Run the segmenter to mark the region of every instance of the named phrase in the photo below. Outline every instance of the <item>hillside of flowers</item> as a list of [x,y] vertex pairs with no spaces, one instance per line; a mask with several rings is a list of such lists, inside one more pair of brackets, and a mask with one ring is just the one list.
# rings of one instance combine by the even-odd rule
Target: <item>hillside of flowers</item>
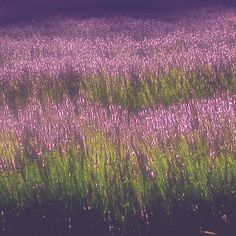
[[236,8],[216,8],[212,7],[181,12],[156,14],[134,11],[130,14],[106,14],[92,17],[59,15],[29,22],[0,25],[0,234],[12,235],[20,232],[25,235],[66,235],[96,235],[97,231],[105,235],[156,235],[157,231],[165,235],[173,235],[171,230],[188,235],[229,235],[236,222],[236,15]]

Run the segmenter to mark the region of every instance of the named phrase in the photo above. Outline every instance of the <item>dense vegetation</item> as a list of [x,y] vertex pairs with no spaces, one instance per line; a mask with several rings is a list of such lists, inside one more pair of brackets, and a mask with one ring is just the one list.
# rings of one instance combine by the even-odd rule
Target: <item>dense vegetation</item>
[[14,227],[23,217],[28,222],[36,218],[39,223],[43,219],[63,223],[68,231],[85,224],[89,229],[101,227],[104,234],[151,235],[149,225],[159,225],[158,231],[162,231],[163,222],[192,222],[198,222],[193,227],[197,233],[204,224],[204,213],[210,219],[215,219],[221,225],[235,222],[236,195],[236,132],[236,26],[235,9],[206,8],[202,10],[188,11],[183,14],[163,14],[158,17],[153,17],[147,13],[141,16],[109,16],[100,18],[68,17],[45,19],[39,22],[2,26],[0,32],[0,190],[1,230],[14,233]]

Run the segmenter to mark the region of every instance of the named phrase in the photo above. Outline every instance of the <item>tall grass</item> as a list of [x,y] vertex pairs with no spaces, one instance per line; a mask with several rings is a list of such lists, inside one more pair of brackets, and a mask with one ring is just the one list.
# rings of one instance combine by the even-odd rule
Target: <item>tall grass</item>
[[219,215],[225,221],[231,217],[235,205],[236,161],[236,119],[235,26],[234,9],[211,11],[207,9],[202,12],[190,11],[183,16],[177,14],[174,18],[170,15],[134,17],[122,16],[89,19],[81,18],[66,18],[47,20],[33,23],[0,27],[0,212],[0,224],[5,225],[12,220],[11,215],[25,216],[28,210],[49,219],[52,212],[65,218],[69,228],[73,217],[79,214],[80,221],[86,214],[95,216],[112,228],[123,228],[119,233],[128,231],[127,225],[134,220],[135,228],[139,228],[139,223],[148,225],[154,217],[173,219],[183,212],[186,217],[194,215],[199,218],[206,207],[212,214]]
[[47,20],[30,24],[1,27],[0,36],[0,89],[1,93],[0,104],[8,104],[13,110],[23,106],[33,97],[38,99],[45,104],[50,97],[59,102],[65,94],[72,98],[82,92],[88,98],[101,101],[105,104],[119,104],[136,112],[139,108],[162,104],[169,105],[179,101],[184,101],[196,98],[208,97],[227,91],[235,94],[235,26],[234,9],[221,11],[217,9],[205,9],[201,11],[188,11],[181,15],[162,14],[159,18],[155,15],[129,16],[106,16],[89,19],[79,18],[64,18]]
[[[12,162],[5,161],[8,168],[1,168],[1,176],[0,180],[1,190],[0,197],[2,211],[12,210],[17,212],[31,206],[38,206],[47,214],[47,206],[62,206],[66,212],[81,211],[85,208],[98,211],[105,216],[113,217],[121,221],[132,215],[142,215],[143,210],[149,214],[156,210],[154,206],[169,214],[179,205],[185,204],[186,208],[193,206],[201,201],[214,206],[214,200],[219,194],[230,199],[235,199],[236,162],[234,155],[230,150],[221,150],[216,157],[211,158],[209,146],[196,135],[191,143],[182,136],[177,137],[171,148],[167,145],[163,148],[146,143],[132,143],[132,150],[127,150],[123,144],[118,145],[110,140],[105,134],[92,132],[87,134],[84,144],[84,149],[79,148],[72,144],[68,146],[66,150],[59,146],[56,150],[44,153],[40,158],[36,159],[24,151],[18,151],[15,161],[22,159],[21,164],[12,169]],[[7,144],[17,146],[18,141],[13,139]],[[1,152],[7,150],[1,148]]]
[[1,154],[1,208],[5,211],[13,210],[19,212],[28,207],[37,206],[46,214],[48,205],[52,207],[61,206],[67,212],[81,211],[85,208],[94,210],[104,216],[120,222],[127,220],[131,216],[141,216],[145,214],[171,214],[178,206],[192,207],[203,202],[214,207],[214,200],[220,196],[229,199],[234,199],[235,165],[235,101],[234,97],[228,97],[194,101],[165,108],[143,110],[136,114],[131,114],[126,110],[114,106],[109,109],[98,104],[91,104],[83,98],[79,98],[76,112],[76,105],[67,98],[62,104],[52,103],[44,107],[34,102],[24,110],[19,111],[17,117],[7,107],[1,118],[2,125],[0,156]]

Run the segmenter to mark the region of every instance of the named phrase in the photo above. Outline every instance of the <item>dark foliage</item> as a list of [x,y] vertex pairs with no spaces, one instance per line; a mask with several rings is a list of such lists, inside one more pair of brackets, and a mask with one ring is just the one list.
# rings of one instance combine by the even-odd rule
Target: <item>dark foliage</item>
[[182,8],[193,6],[197,6],[206,5],[210,4],[211,5],[219,4],[228,6],[229,5],[235,5],[235,0],[40,0],[42,1],[34,0],[1,0],[3,6],[11,6],[24,9],[36,8],[40,8],[41,10],[48,9],[54,10],[63,9],[75,9],[79,10],[86,9],[116,9],[120,10],[140,8],[151,7],[155,6],[155,8],[161,10],[165,9]]
[[97,17],[106,15],[109,16],[113,14],[126,14],[130,15],[134,11],[139,11],[138,16],[142,18],[142,12],[148,12],[152,13],[152,17],[159,16],[161,13],[177,11],[184,11],[193,8],[198,8],[216,5],[222,7],[229,7],[236,6],[236,0],[39,0],[0,0],[0,25],[5,25],[24,21],[25,22],[30,22],[33,20],[43,19],[48,16],[52,16],[56,14],[61,14],[69,16]]

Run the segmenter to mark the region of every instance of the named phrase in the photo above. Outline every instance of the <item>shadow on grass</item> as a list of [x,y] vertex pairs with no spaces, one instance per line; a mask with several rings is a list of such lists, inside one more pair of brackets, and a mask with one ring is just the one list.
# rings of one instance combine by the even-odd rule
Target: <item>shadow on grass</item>
[[199,206],[198,211],[189,211],[188,209],[180,208],[176,208],[173,215],[171,217],[167,217],[167,215],[153,212],[153,215],[148,218],[148,223],[137,216],[132,216],[127,219],[127,221],[121,224],[113,221],[105,221],[99,212],[85,210],[69,215],[59,211],[62,208],[47,208],[47,213],[44,215],[40,209],[36,208],[29,208],[22,211],[20,215],[8,214],[4,220],[0,222],[0,235],[11,236],[27,235],[42,236],[51,236],[55,235],[60,236],[74,236],[83,235],[88,236],[93,235],[114,236],[118,236],[122,235],[127,236],[153,236],[157,235],[166,236],[181,236],[185,235],[198,236],[204,235],[233,236],[236,229],[236,227],[232,218],[228,222],[224,222],[221,215],[217,216],[217,214],[213,215],[211,207],[207,203]]

